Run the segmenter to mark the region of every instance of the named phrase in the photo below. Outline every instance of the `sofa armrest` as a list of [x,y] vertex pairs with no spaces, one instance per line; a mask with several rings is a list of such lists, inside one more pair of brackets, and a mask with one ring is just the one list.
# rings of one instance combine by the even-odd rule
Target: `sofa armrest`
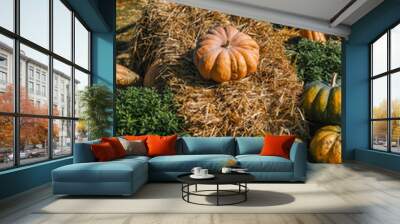
[[100,143],[99,139],[94,141],[85,142],[79,143],[75,143],[74,148],[73,159],[73,163],[80,163],[95,162],[96,160],[91,150],[91,145],[94,144]]
[[294,169],[293,174],[294,181],[304,181],[306,180],[307,166],[307,152],[306,143],[296,142],[292,145],[290,152],[290,159],[293,163]]

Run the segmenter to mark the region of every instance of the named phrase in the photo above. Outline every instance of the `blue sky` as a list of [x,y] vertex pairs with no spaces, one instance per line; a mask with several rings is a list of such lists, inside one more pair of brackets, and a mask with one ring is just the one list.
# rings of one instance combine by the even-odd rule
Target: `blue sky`
[[[48,49],[49,41],[49,9],[48,0],[20,0],[21,5],[20,10],[21,17],[20,22],[20,35]],[[63,4],[60,0],[53,0],[54,30],[53,39],[54,37],[54,52],[66,58],[71,60],[71,29],[72,31],[71,18],[72,14]],[[87,53],[88,45],[88,34],[85,28],[81,25],[79,21],[75,22],[76,30],[76,48],[75,57],[76,63],[85,68],[88,68],[88,57]],[[0,0],[0,25],[11,30],[13,29],[13,0]],[[23,50],[27,56],[31,57],[45,64],[48,64],[48,57],[25,46],[25,47],[21,45],[21,50]],[[6,38],[0,36],[0,40],[4,40]]]
[[[373,74],[377,75],[387,71],[387,33],[380,38],[373,44]],[[387,77],[383,77],[373,80],[373,106],[375,107],[379,106],[381,102],[387,100]],[[396,68],[400,66],[400,41],[400,24],[391,31],[391,61],[392,69]],[[400,72],[395,74],[391,75],[391,96],[392,100],[400,100],[400,93],[399,89],[400,83]]]

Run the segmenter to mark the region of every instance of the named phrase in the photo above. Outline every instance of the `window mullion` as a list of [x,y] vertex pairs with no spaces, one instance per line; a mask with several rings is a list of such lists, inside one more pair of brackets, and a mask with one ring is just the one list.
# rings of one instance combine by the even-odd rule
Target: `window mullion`
[[372,80],[373,72],[373,48],[371,44],[370,47],[370,55],[369,59],[370,65],[370,86],[370,92],[369,90],[370,95],[369,99],[370,105],[369,109],[370,111],[370,120],[371,118],[370,125],[370,129],[369,127],[370,135],[370,149],[373,149],[373,143],[374,139],[373,132],[373,120],[372,122],[373,114],[373,78]]
[[[19,103],[20,97],[20,46],[19,39],[15,38],[14,41],[14,61],[13,65],[14,77],[14,112],[18,114],[20,111],[20,107]],[[20,121],[19,117],[14,116],[14,127],[13,131],[14,131],[13,135],[14,143],[14,165],[19,167],[20,163],[20,155],[19,151],[20,147]],[[17,35],[19,35],[20,29],[19,30],[20,21],[19,16],[20,0],[14,0],[14,29]]]
[[373,116],[373,107],[372,109],[373,103],[373,82],[372,75],[373,67],[372,59],[373,53],[373,49],[372,45],[373,44],[369,45],[369,149],[372,150],[373,148],[373,140],[374,142],[373,135],[373,120],[372,122]]
[[[49,159],[53,159],[53,124],[52,120],[53,112],[53,65],[53,59],[52,55],[49,55],[49,62],[48,81],[49,85],[48,86],[49,109],[48,111],[50,118],[48,121],[48,145]],[[49,48],[50,52],[53,52],[53,0],[49,0]]]
[[[391,106],[391,75],[392,74],[388,73],[387,78],[387,97],[388,101],[387,105],[388,115],[387,113],[388,118],[391,118],[392,117]],[[390,71],[390,54],[391,48],[390,41],[391,37],[390,29],[387,33],[387,71]],[[388,120],[387,125],[387,134],[388,146],[387,151],[390,152],[391,152],[391,147],[392,143],[391,136],[391,132],[392,124],[391,126],[392,121],[390,120]]]
[[[71,17],[72,29],[72,33],[71,31],[72,39],[71,37],[72,45],[71,54],[72,58],[72,62],[74,66],[71,67],[71,85],[72,97],[71,114],[72,112],[71,117],[75,118],[75,19],[74,21],[75,16],[75,12],[73,10],[72,13]],[[71,140],[71,145],[72,155],[74,154],[75,136],[75,131],[76,121],[72,121]]]

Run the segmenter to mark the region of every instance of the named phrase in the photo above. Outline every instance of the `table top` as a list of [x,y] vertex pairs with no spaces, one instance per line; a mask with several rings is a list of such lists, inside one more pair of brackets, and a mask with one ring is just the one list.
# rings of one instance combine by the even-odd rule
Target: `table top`
[[248,173],[229,173],[225,174],[219,173],[212,173],[215,177],[211,179],[194,179],[190,177],[191,173],[187,173],[187,174],[178,175],[177,180],[183,183],[190,184],[227,184],[246,183],[251,182],[255,180],[254,176]]

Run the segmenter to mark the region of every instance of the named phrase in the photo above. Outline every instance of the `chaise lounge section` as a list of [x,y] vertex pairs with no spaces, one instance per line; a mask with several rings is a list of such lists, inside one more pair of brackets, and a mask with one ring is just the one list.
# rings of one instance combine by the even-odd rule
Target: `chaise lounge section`
[[53,193],[56,194],[79,195],[132,195],[142,186],[148,181],[148,162],[149,158],[145,156],[128,156],[121,159],[105,162],[97,162],[91,150],[91,145],[99,143],[101,141],[90,141],[92,142],[80,143],[75,144],[74,163],[55,169],[52,173]]
[[256,177],[256,181],[263,182],[275,182],[279,181],[290,182],[304,182],[306,178],[307,152],[305,144],[296,142],[292,146],[289,159],[273,156],[259,156],[260,151],[263,145],[263,137],[183,137],[178,139],[176,146],[177,155],[159,156],[151,158],[146,156],[128,156],[121,159],[105,162],[97,162],[91,150],[91,144],[95,144],[100,141],[94,141],[75,144],[74,163],[53,170],[53,194],[82,195],[132,195],[143,185],[149,181],[155,182],[168,181],[176,181],[176,177],[181,174],[190,172],[192,168],[198,166],[206,168],[213,172],[217,172],[231,160],[236,160],[241,167],[246,169]]

